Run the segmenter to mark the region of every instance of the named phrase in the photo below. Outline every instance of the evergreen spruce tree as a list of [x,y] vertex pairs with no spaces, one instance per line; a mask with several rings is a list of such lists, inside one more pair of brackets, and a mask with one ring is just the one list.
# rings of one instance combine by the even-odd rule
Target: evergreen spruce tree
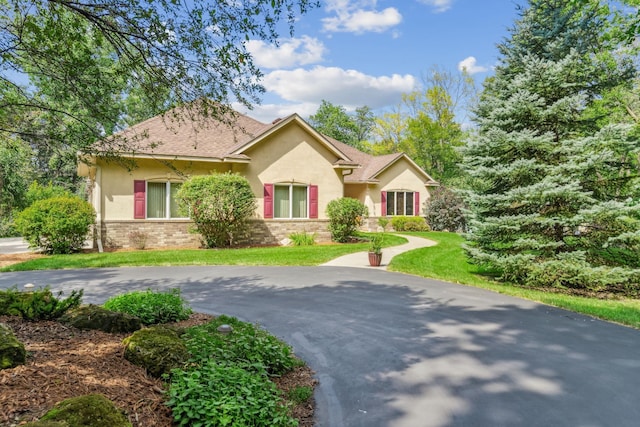
[[499,46],[502,57],[494,77],[488,79],[476,110],[478,131],[468,144],[464,154],[466,167],[476,183],[467,200],[472,214],[466,249],[472,261],[500,273],[503,279],[528,285],[568,287],[595,290],[634,292],[640,291],[640,211],[638,177],[639,142],[631,125],[608,125],[600,130],[583,114],[600,92],[632,82],[635,71],[631,62],[620,53],[605,34],[609,24],[605,11],[596,7],[580,8],[559,0],[531,0],[511,31],[511,37]]

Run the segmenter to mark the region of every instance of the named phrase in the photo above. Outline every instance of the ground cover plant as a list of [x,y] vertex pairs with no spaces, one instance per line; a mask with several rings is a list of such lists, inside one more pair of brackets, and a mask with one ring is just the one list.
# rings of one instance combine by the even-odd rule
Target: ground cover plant
[[[173,370],[170,376],[169,397],[168,405],[172,408],[175,420],[180,426],[209,425],[296,426],[296,422],[289,414],[289,405],[282,401],[283,396],[268,378],[285,374],[303,363],[294,357],[290,347],[261,328],[229,316],[219,316],[206,324],[188,328],[183,335],[192,358],[188,368]],[[231,332],[223,333],[217,330],[222,325],[232,326]]]
[[165,292],[159,292],[148,289],[145,291],[134,291],[119,295],[110,298],[103,304],[104,308],[113,311],[126,313],[138,317],[144,325],[148,325],[186,320],[192,312],[185,300],[181,297],[179,289],[175,289]]
[[[37,419],[53,407],[56,402],[72,397],[99,394],[105,396],[124,412],[128,420],[134,427],[149,426],[197,425],[196,418],[191,409],[193,404],[199,412],[207,405],[207,422],[218,420],[218,425],[252,425],[313,426],[313,400],[288,399],[291,390],[308,388],[312,390],[316,382],[311,371],[291,353],[289,347],[263,330],[228,317],[217,321],[208,315],[193,313],[187,320],[163,325],[178,331],[204,327],[213,333],[215,327],[205,325],[213,319],[214,326],[222,321],[234,324],[240,336],[248,335],[235,350],[227,348],[224,352],[230,357],[222,364],[216,359],[208,359],[202,363],[196,363],[196,358],[183,370],[177,370],[167,379],[168,383],[150,377],[143,368],[123,359],[123,340],[130,334],[78,329],[53,321],[28,322],[21,318],[0,313],[0,322],[7,324],[25,345],[28,353],[26,364],[14,368],[0,370],[0,425],[14,425]],[[258,360],[251,364],[252,369],[244,369],[247,365],[240,356],[231,356],[234,351],[246,351],[245,346],[254,335],[259,335],[258,345],[265,344],[269,349],[256,349],[262,356],[262,360],[278,361],[280,357],[266,356],[270,350],[284,354],[295,361],[288,363],[287,372],[276,378],[268,376],[266,368]],[[204,378],[215,381],[218,387],[201,390],[193,378]],[[218,340],[200,342],[198,348],[214,353]],[[5,302],[7,291],[1,291],[0,302]],[[202,398],[215,396],[216,400],[212,402]]]

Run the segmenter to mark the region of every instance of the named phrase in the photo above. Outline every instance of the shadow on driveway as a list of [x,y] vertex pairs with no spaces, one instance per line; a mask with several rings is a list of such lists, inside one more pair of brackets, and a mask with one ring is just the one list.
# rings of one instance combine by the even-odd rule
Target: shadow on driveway
[[291,344],[296,352],[316,371],[320,384],[316,392],[317,426],[637,426],[640,412],[635,398],[640,377],[640,332],[569,312],[473,288],[387,272],[343,268],[281,267],[169,267],[11,273],[0,274],[0,287],[10,286],[12,281],[48,284],[63,290],[85,288],[85,301],[99,303],[112,295],[135,289],[167,289],[178,286],[195,310],[218,314],[227,314],[258,323]]

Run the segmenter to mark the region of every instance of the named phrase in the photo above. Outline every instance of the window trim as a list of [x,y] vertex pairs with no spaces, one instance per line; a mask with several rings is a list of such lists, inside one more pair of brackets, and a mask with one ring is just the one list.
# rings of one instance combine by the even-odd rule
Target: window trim
[[[382,192],[383,194],[380,201],[384,203],[384,216],[418,216],[415,214],[416,210],[416,194],[419,194],[419,192],[412,190],[387,190]],[[399,214],[397,212],[397,193],[403,193],[403,213]],[[411,212],[407,214],[407,201],[410,200],[406,197],[409,193],[411,196]],[[393,201],[392,205],[393,209],[393,213],[390,213],[389,208],[389,204],[391,200]]]
[[[310,189],[311,185],[306,184],[290,183],[274,183],[273,186],[273,219],[285,220],[288,219],[295,220],[306,219],[310,219]],[[293,187],[301,187],[306,189],[306,207],[306,216],[302,217],[293,217]],[[276,191],[277,187],[288,187],[289,205],[289,216],[284,217],[276,216],[276,211],[275,207],[277,203],[276,195]]]
[[[191,217],[171,217],[171,184],[184,184],[180,181],[162,180],[145,180],[145,219],[150,220],[156,221],[177,220],[187,220]],[[148,199],[149,195],[148,186],[151,182],[151,184],[165,183],[165,204],[166,208],[164,217],[148,217],[148,207],[149,206]]]

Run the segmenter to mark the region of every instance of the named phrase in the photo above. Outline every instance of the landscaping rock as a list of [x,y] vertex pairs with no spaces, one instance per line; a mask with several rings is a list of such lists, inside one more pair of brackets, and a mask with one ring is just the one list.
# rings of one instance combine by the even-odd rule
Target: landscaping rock
[[5,369],[12,368],[25,363],[26,359],[26,352],[24,344],[18,340],[11,329],[7,325],[0,323],[0,369]]
[[92,329],[99,330],[111,333],[132,332],[139,330],[141,327],[141,321],[137,317],[124,313],[110,311],[96,305],[86,305],[70,311],[60,318],[61,322],[80,329]]
[[183,367],[190,357],[190,355],[185,344],[176,331],[162,326],[154,326],[137,331],[132,335],[124,340],[125,348],[124,357],[132,363],[145,368],[149,374],[157,378],[161,377],[164,373],[170,373],[171,369]]
[[[40,427],[61,425],[71,427],[83,427],[87,426],[96,427],[131,427],[131,424],[123,413],[108,399],[104,396],[99,394],[90,394],[64,400],[55,405],[54,408],[49,411],[37,422],[30,425]],[[57,422],[61,424],[53,424],[50,422]],[[37,424],[39,423],[49,423],[47,424]]]

